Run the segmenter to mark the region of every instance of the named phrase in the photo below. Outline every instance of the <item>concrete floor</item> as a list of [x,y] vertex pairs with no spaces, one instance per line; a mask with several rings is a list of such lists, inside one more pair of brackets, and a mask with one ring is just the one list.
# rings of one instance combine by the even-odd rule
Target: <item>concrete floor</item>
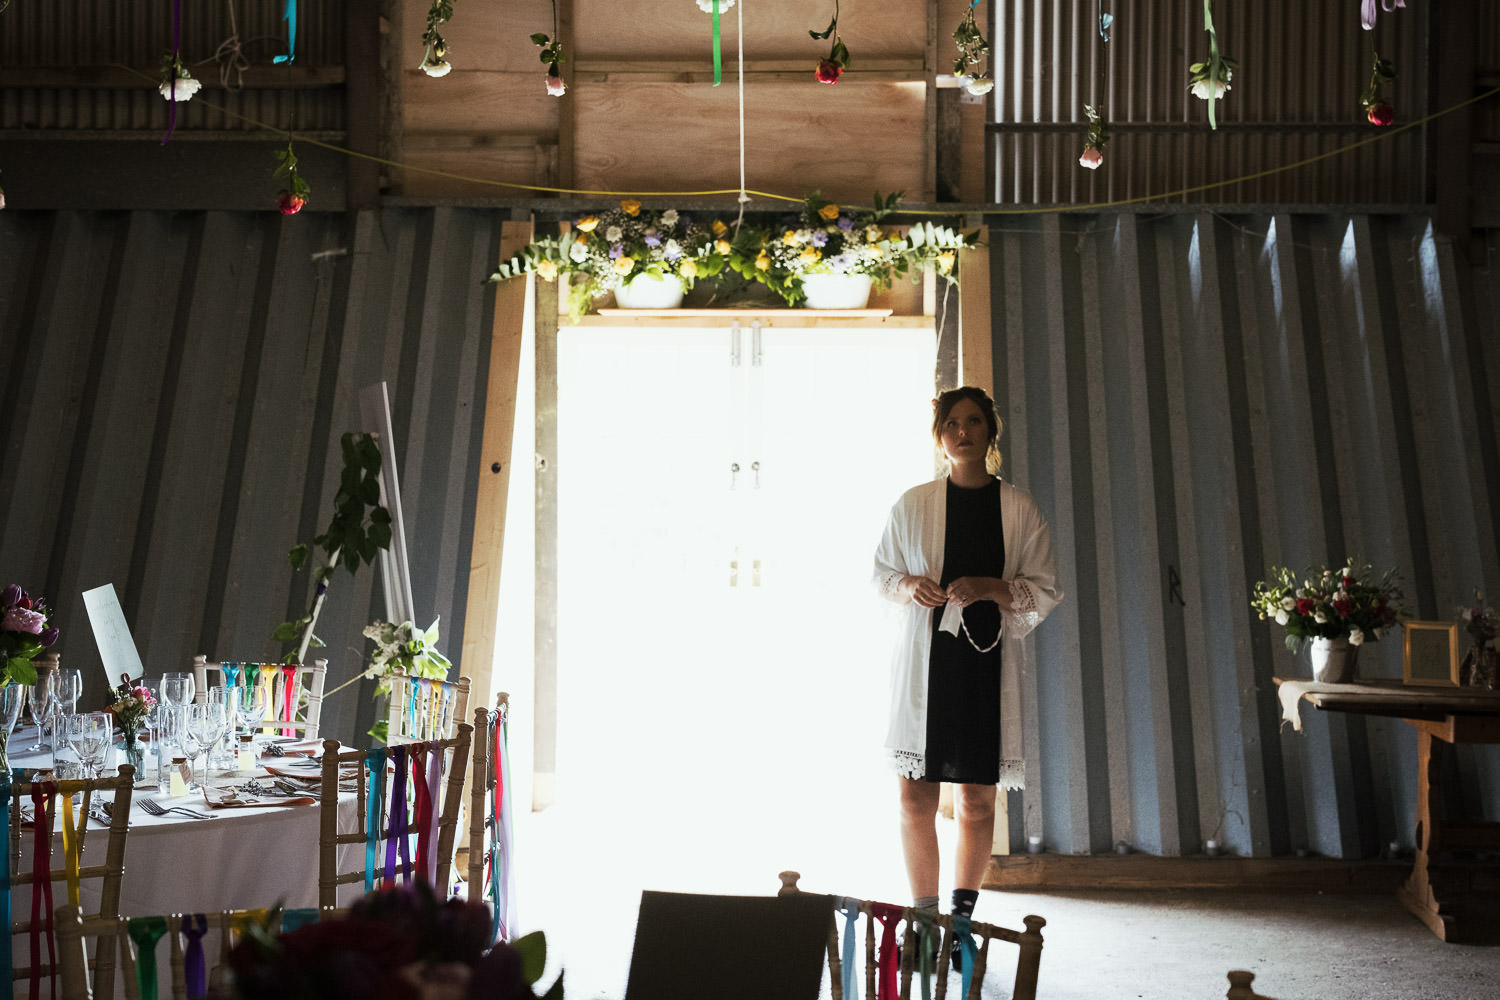
[[[1500,999],[1500,947],[1445,944],[1405,911],[1389,892],[1300,894],[1213,890],[983,892],[975,918],[1020,930],[1022,916],[1032,912],[1047,919],[1038,994],[1043,1000],[1211,1000],[1225,996],[1229,969],[1251,970],[1259,993],[1282,1000],[1492,1000]],[[896,833],[885,824],[849,829],[829,818],[773,827],[726,823],[717,808],[655,812],[656,823],[633,821],[623,801],[618,812],[557,808],[524,817],[517,837],[519,925],[523,931],[540,928],[548,934],[549,960],[543,986],[564,969],[568,1000],[623,1000],[641,889],[772,896],[781,868],[799,869],[804,890],[907,903]],[[1015,970],[1006,945],[995,943],[983,996],[1008,998]],[[945,857],[951,857],[952,823],[939,825]]]

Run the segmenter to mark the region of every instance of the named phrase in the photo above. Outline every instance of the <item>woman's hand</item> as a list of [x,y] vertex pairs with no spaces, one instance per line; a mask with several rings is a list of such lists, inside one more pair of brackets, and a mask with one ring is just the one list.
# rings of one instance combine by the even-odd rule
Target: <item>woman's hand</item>
[[983,600],[993,601],[1003,610],[1012,610],[1012,598],[1010,584],[1002,579],[987,577],[962,577],[950,582],[945,597],[957,600],[961,607]]
[[902,581],[900,585],[903,592],[922,607],[935,608],[946,603],[948,595],[939,584],[926,577],[908,574]]

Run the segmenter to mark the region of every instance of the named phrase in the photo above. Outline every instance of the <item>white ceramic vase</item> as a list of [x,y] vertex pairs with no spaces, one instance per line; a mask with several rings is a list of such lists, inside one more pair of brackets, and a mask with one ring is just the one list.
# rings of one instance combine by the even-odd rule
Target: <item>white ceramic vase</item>
[[803,279],[803,289],[806,296],[805,307],[812,309],[862,309],[867,306],[871,288],[871,277],[866,274],[808,274]]
[[681,280],[674,276],[660,277],[648,274],[639,274],[615,289],[615,300],[617,307],[625,309],[672,309],[680,307],[684,296],[684,292]]
[[1314,680],[1320,683],[1349,683],[1353,681],[1359,647],[1351,644],[1346,636],[1334,639],[1314,638],[1309,642],[1309,652]]

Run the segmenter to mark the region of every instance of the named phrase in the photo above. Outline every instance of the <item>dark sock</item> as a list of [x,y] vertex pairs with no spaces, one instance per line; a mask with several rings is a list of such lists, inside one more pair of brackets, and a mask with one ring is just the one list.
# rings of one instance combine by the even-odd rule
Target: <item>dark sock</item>
[[955,888],[952,893],[951,912],[954,916],[962,915],[972,917],[978,898],[978,890],[962,889]]

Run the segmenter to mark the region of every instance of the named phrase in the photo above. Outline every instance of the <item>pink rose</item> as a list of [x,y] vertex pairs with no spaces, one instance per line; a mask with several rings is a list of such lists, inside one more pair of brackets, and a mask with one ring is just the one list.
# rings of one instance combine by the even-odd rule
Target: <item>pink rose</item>
[[1370,104],[1367,109],[1367,118],[1370,123],[1377,126],[1390,126],[1394,120],[1394,110],[1392,106],[1383,102]]
[[547,93],[552,96],[560,97],[565,95],[567,88],[565,82],[560,76],[554,75],[548,75],[546,83],[547,89]]
[[45,625],[45,618],[42,614],[19,607],[13,607],[6,612],[0,626],[9,631],[22,632],[40,635]]
[[277,203],[278,210],[284,215],[292,215],[300,212],[306,202],[305,198],[289,191],[283,190],[278,194]]
[[824,59],[819,62],[815,71],[815,77],[818,82],[832,85],[837,83],[844,70],[843,66],[837,61],[830,59]]
[[1102,163],[1103,159],[1103,155],[1101,150],[1095,147],[1086,147],[1079,159],[1079,165],[1089,169],[1097,169]]

